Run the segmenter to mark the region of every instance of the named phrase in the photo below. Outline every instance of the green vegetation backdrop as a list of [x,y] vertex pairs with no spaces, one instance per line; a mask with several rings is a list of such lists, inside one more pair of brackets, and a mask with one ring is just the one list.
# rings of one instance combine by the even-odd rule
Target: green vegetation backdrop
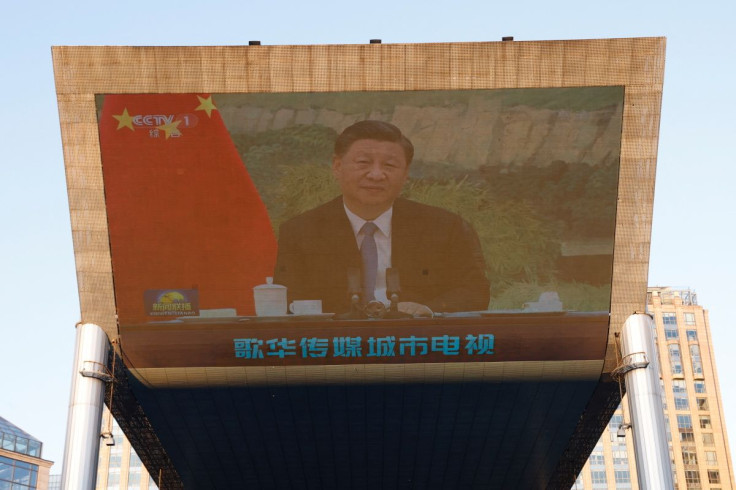
[[[276,234],[284,221],[325,202],[341,193],[331,174],[333,143],[340,130],[359,119],[382,119],[398,125],[418,149],[403,196],[458,213],[473,225],[481,240],[492,290],[491,309],[519,309],[547,291],[557,292],[566,310],[591,311],[608,310],[610,303],[610,287],[618,178],[623,91],[621,87],[596,87],[592,88],[471,91],[298,94],[265,94],[215,95],[215,99],[240,154],[267,207]],[[597,262],[583,259],[596,256]],[[562,274],[561,265],[570,270]]]

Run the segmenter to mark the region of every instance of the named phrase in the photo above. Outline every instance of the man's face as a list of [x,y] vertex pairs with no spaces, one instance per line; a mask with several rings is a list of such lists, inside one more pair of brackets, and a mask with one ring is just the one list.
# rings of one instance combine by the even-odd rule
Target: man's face
[[355,141],[343,156],[335,156],[333,160],[333,174],[340,185],[345,203],[350,210],[364,219],[370,220],[375,218],[391,207],[394,201],[399,194],[408,175],[408,166],[402,146],[398,143],[366,139]]

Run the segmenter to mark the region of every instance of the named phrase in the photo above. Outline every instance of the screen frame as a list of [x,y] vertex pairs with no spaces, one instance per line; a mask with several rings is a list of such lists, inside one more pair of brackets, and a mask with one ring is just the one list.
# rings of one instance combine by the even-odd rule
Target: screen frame
[[607,86],[624,86],[624,105],[613,270],[610,324],[603,373],[610,373],[617,363],[615,337],[629,315],[645,308],[657,150],[664,69],[665,38],[642,38],[559,41],[337,45],[165,47],[95,46],[61,46],[52,48],[76,262],[82,322],[99,324],[111,340],[119,337],[116,314],[95,100],[97,94],[126,93],[221,93],[443,90]]

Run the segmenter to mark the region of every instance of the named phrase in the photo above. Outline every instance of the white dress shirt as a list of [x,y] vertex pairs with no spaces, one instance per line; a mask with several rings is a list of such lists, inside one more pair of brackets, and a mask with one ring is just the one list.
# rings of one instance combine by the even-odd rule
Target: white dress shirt
[[[372,221],[378,228],[374,233],[374,239],[376,244],[378,269],[376,278],[375,295],[376,300],[380,301],[388,306],[390,302],[387,297],[386,290],[386,269],[391,267],[391,226],[393,209],[392,207]],[[352,212],[344,205],[345,212],[349,220],[355,236],[357,245],[359,250],[365,234],[360,231],[367,221]]]

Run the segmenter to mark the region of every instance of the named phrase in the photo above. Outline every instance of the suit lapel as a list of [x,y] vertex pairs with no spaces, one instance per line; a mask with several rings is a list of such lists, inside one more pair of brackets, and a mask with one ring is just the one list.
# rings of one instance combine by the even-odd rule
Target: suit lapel
[[331,256],[335,262],[334,266],[340,269],[338,261],[344,260],[346,266],[353,267],[360,267],[361,263],[360,255],[352,228],[345,212],[341,196],[331,201],[328,209],[329,211],[324,222],[320,224],[322,236],[331,237],[326,244]]

